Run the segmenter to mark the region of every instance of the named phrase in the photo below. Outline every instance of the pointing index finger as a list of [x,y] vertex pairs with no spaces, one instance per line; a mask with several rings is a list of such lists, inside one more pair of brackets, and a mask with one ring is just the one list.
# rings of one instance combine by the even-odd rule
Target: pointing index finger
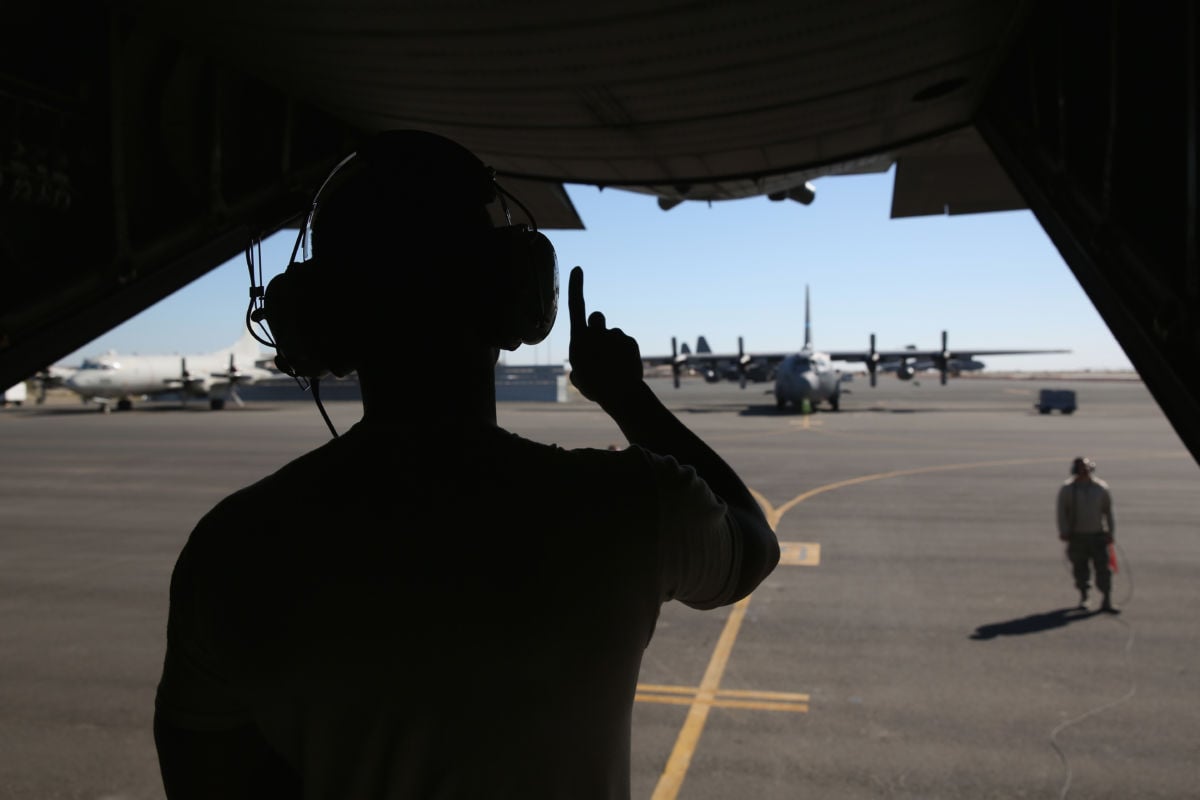
[[580,331],[586,329],[587,322],[583,292],[583,272],[580,266],[574,266],[569,274],[568,297],[569,312],[572,331]]

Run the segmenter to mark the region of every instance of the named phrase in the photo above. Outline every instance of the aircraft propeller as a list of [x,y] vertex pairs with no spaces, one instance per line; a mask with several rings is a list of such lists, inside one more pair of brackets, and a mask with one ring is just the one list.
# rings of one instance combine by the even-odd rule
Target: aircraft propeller
[[871,333],[869,339],[870,343],[868,355],[865,363],[868,369],[871,387],[875,387],[877,382],[877,368],[880,357],[876,349],[876,335]]
[[686,360],[686,354],[681,356],[677,351],[677,341],[676,337],[671,337],[672,365],[672,373],[674,388],[678,389],[680,386],[680,373],[682,360]]
[[54,375],[49,368],[40,370],[32,376],[31,380],[37,385],[37,393],[35,402],[38,404],[44,404],[47,398],[48,389],[54,387],[60,386],[64,383],[61,378]]
[[741,389],[745,389],[747,381],[747,372],[749,357],[744,354],[743,337],[738,336],[738,361],[739,385]]
[[212,373],[211,377],[225,379],[228,383],[227,398],[232,400],[240,407],[244,406],[244,402],[237,391],[237,384],[242,381],[246,380],[246,376],[236,366],[234,354],[231,352],[229,358],[229,364],[226,372],[220,373]]
[[186,407],[188,399],[189,387],[191,376],[186,364],[186,357],[181,357],[180,380],[180,391],[181,405]]
[[947,331],[943,330],[941,333],[941,340],[942,344],[940,356],[937,359],[937,364],[940,374],[940,383],[945,386],[947,382],[947,375],[950,353],[948,350],[948,338]]

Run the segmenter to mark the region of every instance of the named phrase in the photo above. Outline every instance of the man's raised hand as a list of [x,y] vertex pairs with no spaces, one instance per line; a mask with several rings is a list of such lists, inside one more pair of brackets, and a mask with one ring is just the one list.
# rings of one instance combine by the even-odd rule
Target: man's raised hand
[[597,310],[588,317],[583,294],[583,270],[578,265],[569,272],[568,301],[571,329],[569,357],[571,364],[571,381],[586,398],[603,406],[618,399],[641,383],[643,376],[642,360],[637,342],[617,328],[607,329],[604,315]]

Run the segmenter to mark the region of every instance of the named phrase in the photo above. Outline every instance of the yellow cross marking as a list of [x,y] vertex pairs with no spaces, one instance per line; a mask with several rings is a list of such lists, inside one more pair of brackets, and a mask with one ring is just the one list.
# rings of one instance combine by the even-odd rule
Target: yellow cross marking
[[635,701],[664,704],[687,705],[702,703],[715,707],[798,712],[805,714],[808,710],[809,695],[800,693],[717,689],[704,698],[699,687],[646,684],[638,684]]
[[821,547],[819,543],[788,542],[779,542],[780,556],[779,564],[797,566],[816,566],[820,564],[820,557]]

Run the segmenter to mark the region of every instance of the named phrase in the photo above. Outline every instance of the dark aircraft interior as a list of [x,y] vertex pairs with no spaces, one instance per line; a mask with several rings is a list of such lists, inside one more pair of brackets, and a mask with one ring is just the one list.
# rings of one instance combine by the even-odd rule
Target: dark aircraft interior
[[456,138],[490,163],[543,229],[584,227],[562,185],[582,184],[654,194],[662,214],[680,203],[763,195],[779,202],[820,203],[808,179],[842,173],[895,170],[891,215],[897,217],[1031,209],[1195,459],[1200,460],[1200,382],[1190,375],[1200,359],[1200,272],[1198,268],[1200,79],[1197,4],[1111,1],[922,0],[902,3],[751,0],[735,3],[471,4],[469,14],[456,4],[237,0],[186,2],[48,0],[5,4],[0,40],[0,386],[24,380],[242,251],[251,239],[297,224],[326,172],[364,135],[384,128],[421,127]]

